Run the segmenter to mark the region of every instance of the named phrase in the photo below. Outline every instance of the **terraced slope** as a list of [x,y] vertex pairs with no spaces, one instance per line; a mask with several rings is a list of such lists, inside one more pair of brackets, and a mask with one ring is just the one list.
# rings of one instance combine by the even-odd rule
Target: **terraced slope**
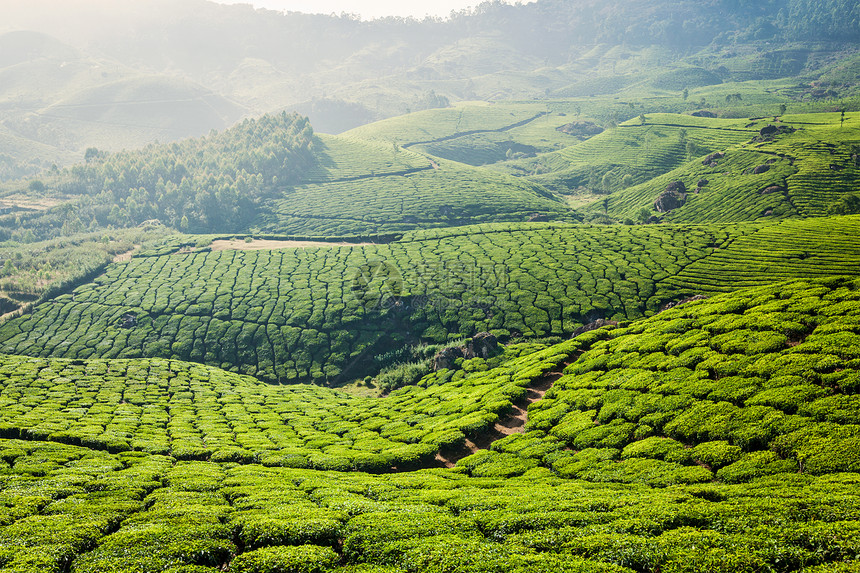
[[629,318],[656,311],[660,304],[681,296],[678,289],[663,290],[660,282],[725,243],[733,234],[719,229],[598,227],[538,224],[496,225],[414,233],[400,242],[378,245],[259,251],[190,252],[161,256],[141,256],[114,266],[94,281],[39,307],[33,314],[5,323],[0,330],[3,351],[20,354],[75,357],[180,357],[284,382],[335,380],[342,375],[363,376],[374,356],[418,340],[441,341],[490,329],[498,336],[564,334],[597,317]]
[[377,122],[348,131],[344,135],[360,139],[379,140],[401,144],[415,145],[460,137],[465,135],[510,129],[514,126],[528,123],[546,111],[546,106],[541,103],[497,104],[485,102],[464,102],[450,108],[432,109],[396,117]]
[[[691,158],[748,141],[756,135],[759,129],[747,126],[751,121],[744,119],[708,119],[676,114],[646,114],[644,124],[639,118],[630,120],[576,145],[532,158],[503,164],[497,167],[506,172],[524,176],[555,191],[567,193],[580,187],[607,193],[621,189],[624,185],[641,184],[686,164]],[[631,176],[628,183],[621,183],[626,174]]]
[[[420,385],[377,401],[361,401],[315,387],[274,387],[202,366],[163,360],[74,361],[5,357],[0,360],[3,437],[0,441],[0,567],[13,572],[181,571],[190,573],[289,571],[410,573],[424,571],[621,573],[671,571],[850,573],[860,557],[860,466],[856,393],[860,368],[860,279],[831,278],[758,287],[686,304],[621,328],[597,330],[549,348],[525,345],[510,349],[501,366],[490,368],[478,358],[425,378]],[[378,474],[282,467],[301,464],[351,469],[373,459],[405,461],[433,441],[417,435],[432,424],[464,439],[456,421],[482,418],[495,403],[501,413],[523,395],[529,380],[565,369],[546,396],[529,408],[528,431],[493,442],[492,448],[461,460],[455,468]],[[480,433],[490,422],[486,419],[467,431]],[[76,441],[89,447],[45,441]]]
[[3,497],[6,507],[0,527],[0,553],[5,568],[23,573],[59,573],[70,566],[75,572],[131,571],[238,572],[286,570],[357,573],[469,570],[478,573],[575,571],[582,573],[629,573],[658,567],[663,571],[756,571],[762,567],[812,573],[848,573],[857,554],[858,477],[855,472],[814,477],[786,473],[748,485],[716,485],[653,489],[643,485],[603,484],[558,479],[541,470],[526,477],[509,479],[468,478],[453,472],[439,470],[379,476],[190,461],[137,453],[112,455],[79,447],[2,439],[0,452],[5,468]]
[[[266,202],[251,227],[262,232],[315,235],[336,235],[389,233],[424,228],[462,225],[493,221],[522,222],[537,214],[552,220],[578,220],[577,216],[561,201],[538,185],[506,175],[484,171],[453,161],[433,160],[398,143],[398,137],[388,137],[399,132],[399,118],[374,128],[360,128],[342,136],[319,136],[314,147],[316,165],[303,177],[301,185],[289,187]],[[494,115],[491,107],[477,106],[482,111],[478,116],[468,107],[455,113],[451,110],[436,110],[412,115],[406,124],[419,131],[411,135],[418,137],[425,127],[440,133],[462,126],[482,125],[477,118],[509,121],[515,107]],[[386,138],[375,136],[377,128]],[[519,106],[530,111],[536,106]]]
[[284,382],[337,380],[369,374],[375,356],[410,343],[445,340],[489,330],[499,337],[565,335],[595,319],[628,320],[657,312],[662,305],[701,292],[710,292],[798,277],[860,273],[859,217],[788,222],[774,227],[763,225],[707,226],[583,226],[542,224],[492,225],[416,232],[393,244],[258,251],[182,252],[157,256],[139,256],[111,267],[93,282],[36,307],[33,313],[0,325],[0,349],[7,353],[63,357],[160,357],[190,360]]
[[347,181],[378,176],[403,174],[433,168],[430,160],[420,154],[404,149],[397,145],[373,140],[361,140],[343,136],[334,136],[323,134],[316,134],[313,145],[315,161],[303,175],[302,182],[307,184]]
[[[395,162],[365,165],[364,161],[358,159],[347,165],[360,165],[361,169],[337,169],[328,180],[319,176],[321,169],[310,175],[314,183],[292,187],[266,203],[252,226],[262,232],[319,235],[336,235],[390,233],[415,229],[473,224],[488,221],[523,222],[536,215],[549,219],[575,221],[580,219],[565,204],[538,185],[509,176],[484,171],[454,162],[438,160],[432,163],[423,156],[397,148],[393,153]],[[405,165],[418,165],[406,168],[399,160],[404,154],[409,158]],[[393,144],[388,144],[388,155],[392,155]]]
[[395,465],[400,471],[430,465],[440,448],[457,446],[491,426],[526,393],[526,388],[542,373],[558,367],[575,347],[547,350],[543,345],[514,345],[492,361],[498,366],[491,368],[480,360],[469,367],[471,374],[449,372],[431,384],[399,390],[384,398],[360,398],[318,386],[271,386],[252,378],[190,363],[161,360],[71,360],[12,357],[0,358],[0,433],[7,438],[54,441],[117,453],[134,450],[186,460],[206,460],[345,471],[390,471]]
[[540,401],[529,406],[526,433],[496,441],[490,450],[461,460],[458,465],[476,476],[513,475],[541,465],[562,476],[598,481],[643,482],[661,486],[712,481],[739,482],[777,473],[800,472],[814,475],[860,471],[860,407],[856,394],[860,386],[860,279],[830,278],[812,282],[799,281],[744,290],[686,304],[624,328],[591,332],[586,349]]
[[[822,216],[845,195],[856,191],[860,170],[853,157],[860,145],[860,118],[848,113],[843,124],[838,114],[786,115],[777,125],[795,131],[778,134],[767,140],[748,140],[742,144],[722,147],[715,140],[707,142],[707,153],[724,152],[725,156],[709,160],[705,157],[697,157],[662,176],[614,193],[603,203],[591,206],[592,211],[605,212],[618,218],[633,217],[644,207],[653,209],[655,200],[672,181],[683,181],[689,193],[685,204],[662,215],[662,220],[674,222],[711,221],[742,221]],[[770,124],[765,119],[748,124],[757,130]]]

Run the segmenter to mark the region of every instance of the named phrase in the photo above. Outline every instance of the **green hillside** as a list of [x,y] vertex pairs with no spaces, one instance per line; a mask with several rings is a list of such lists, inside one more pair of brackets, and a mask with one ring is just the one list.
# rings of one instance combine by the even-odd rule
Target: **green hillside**
[[373,372],[375,356],[413,343],[444,340],[489,331],[502,338],[568,335],[578,327],[595,319],[628,320],[657,312],[662,305],[693,295],[794,278],[858,273],[858,217],[790,221],[779,225],[689,226],[585,226],[554,224],[496,224],[415,232],[387,245],[315,246],[265,251],[146,251],[126,262],[113,265],[93,281],[36,307],[32,313],[0,325],[0,350],[6,353],[80,358],[99,357],[165,357],[201,362],[275,381],[334,381]]
[[[465,378],[462,371],[452,380],[453,373],[431,386],[403,388],[384,398],[360,398],[317,386],[271,386],[256,379],[190,363],[160,360],[102,360],[80,361],[4,357],[1,399],[5,409],[0,424],[3,436],[16,439],[47,440],[117,453],[134,450],[186,460],[207,460],[344,471],[388,472],[394,467],[403,470],[435,465],[434,457],[440,448],[461,446],[467,436],[474,438],[490,427],[526,394],[526,388],[545,372],[555,368],[569,355],[570,349],[546,349],[543,345],[523,344],[511,346],[492,362],[504,364],[488,370],[487,364]],[[50,388],[50,397],[44,398],[45,388]]]
[[537,215],[546,220],[580,220],[560,199],[535,183],[449,161],[434,160],[393,143],[342,136],[315,136],[306,118],[283,113],[245,121],[225,131],[166,145],[151,145],[140,150],[109,154],[90,147],[86,163],[61,171],[55,170],[34,181],[6,185],[6,195],[27,195],[35,200],[53,194],[61,204],[43,212],[0,216],[0,227],[7,227],[9,237],[21,240],[28,231],[42,239],[88,230],[128,227],[156,220],[175,229],[197,233],[244,232],[309,235],[374,235],[420,228],[462,225],[490,221],[524,222]]
[[0,20],[0,573],[860,573],[860,4],[855,0],[492,0],[438,19],[304,14],[208,0],[4,0]]
[[858,450],[857,362],[860,352],[856,330],[860,283],[855,279],[830,278],[815,282],[801,281],[739,291],[687,304],[625,327],[589,335],[593,340],[540,402],[529,407],[526,433],[493,443],[493,452],[479,453],[458,463],[475,475],[489,476],[510,464],[509,457],[520,457],[519,465],[543,464],[563,476],[599,481],[645,482],[657,485],[706,482],[715,478],[727,482],[740,482],[776,473],[799,472],[815,475],[860,470]]
[[[102,571],[315,571],[408,573],[421,571],[528,572],[759,571],[851,572],[859,555],[857,477],[858,279],[835,278],[754,288],[686,304],[624,327],[597,330],[556,346],[526,345],[509,349],[497,367],[477,359],[424,378],[420,385],[378,400],[358,399],[315,387],[274,387],[207,367],[166,360],[66,360],[11,357],[0,359],[2,499],[0,558],[4,569],[21,572]],[[363,467],[381,471],[389,462],[428,463],[439,443],[481,437],[544,379],[553,383],[544,398],[529,405],[525,433],[514,433],[444,469],[368,474],[348,471]],[[336,468],[341,471],[318,471],[297,466]],[[427,439],[432,427],[445,438]]]
[[372,172],[344,179],[297,186],[289,189],[282,197],[274,198],[261,207],[260,214],[251,225],[255,232],[318,235],[365,235],[396,232],[422,228],[465,225],[490,221],[523,222],[540,215],[546,220],[578,220],[579,216],[558,199],[540,186],[505,175],[486,172],[469,166],[437,159],[430,167],[428,159],[422,158],[426,166],[395,174],[386,174],[385,170],[394,171],[395,165],[383,167],[382,173]]
[[[774,218],[823,216],[845,202],[845,196],[855,192],[859,169],[854,158],[860,148],[860,133],[857,114],[832,114],[786,115],[777,122],[766,119],[749,122],[749,126],[757,131],[772,125],[787,130],[766,138],[759,136],[736,145],[722,145],[729,142],[710,139],[705,141],[696,157],[664,175],[612,194],[606,205],[592,206],[594,210],[606,211],[615,217],[634,217],[643,208],[653,208],[653,202],[672,181],[683,181],[689,192],[686,203],[662,216],[664,221],[683,222],[711,220],[734,221]],[[723,153],[724,157],[707,160],[715,152]],[[655,118],[656,123],[666,118]]]
[[537,214],[552,219],[577,219],[566,206],[540,186],[508,176],[484,171],[450,161],[434,160],[397,144],[372,139],[364,140],[349,136],[321,136],[314,144],[314,163],[302,177],[303,184],[293,186],[270,198],[260,207],[258,217],[249,225],[257,232],[280,234],[331,235],[363,235],[398,232],[420,228],[462,225],[488,221],[525,221]]

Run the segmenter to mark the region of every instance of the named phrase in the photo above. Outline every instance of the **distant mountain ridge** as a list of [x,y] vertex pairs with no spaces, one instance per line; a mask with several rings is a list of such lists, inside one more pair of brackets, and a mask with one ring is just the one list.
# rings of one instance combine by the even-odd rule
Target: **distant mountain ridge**
[[[676,78],[657,75],[672,69],[696,67],[709,82],[786,77],[815,69],[835,54],[845,54],[860,37],[860,7],[853,2],[796,0],[613,1],[609,2],[545,0],[523,5],[488,2],[445,20],[389,18],[367,22],[341,17],[257,10],[246,4],[226,6],[203,0],[131,0],[120,3],[103,0],[73,0],[66,2],[7,0],[0,9],[0,87],[0,124],[21,138],[57,146],[57,161],[93,145],[113,150],[196,135],[228,127],[243,116],[283,110],[307,113],[318,132],[337,133],[367,122],[426,108],[444,100],[427,96],[432,93],[450,100],[530,99],[609,92],[654,76],[663,89]],[[158,90],[184,82],[184,97],[158,98],[178,105],[133,110],[140,123],[130,124],[102,87],[117,81],[137,81],[139,90]],[[105,110],[94,118],[56,116],[53,106],[82,94],[105,96]],[[52,78],[53,84],[31,83],[36,76]],[[20,169],[9,168],[4,177],[16,176]],[[693,76],[678,81],[701,85]]]

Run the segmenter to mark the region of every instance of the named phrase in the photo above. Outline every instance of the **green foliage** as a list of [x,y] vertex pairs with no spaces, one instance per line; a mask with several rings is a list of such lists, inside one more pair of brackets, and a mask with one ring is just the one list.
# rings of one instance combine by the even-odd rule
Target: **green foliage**
[[[644,206],[650,207],[671,181],[684,181],[689,191],[683,205],[662,215],[664,221],[678,222],[774,220],[778,219],[855,213],[857,208],[853,192],[858,168],[853,158],[853,150],[860,139],[860,130],[842,127],[838,114],[818,114],[788,115],[775,136],[765,138],[758,135],[759,130],[769,125],[767,119],[744,120],[701,119],[699,125],[691,125],[688,116],[659,116],[649,122],[667,131],[663,138],[663,145],[673,137],[669,133],[683,131],[686,139],[693,135],[700,152],[685,160],[666,165],[665,169],[637,185],[614,193],[606,205],[594,203],[589,209],[593,212],[603,211],[614,217],[633,217]],[[642,130],[633,121],[624,128]]]
[[339,561],[339,557],[332,549],[310,545],[294,547],[275,547],[260,549],[244,553],[236,557],[230,564],[230,571],[238,573],[321,573],[333,570]]
[[[155,356],[194,360],[275,381],[338,381],[375,372],[372,356],[420,342],[445,342],[451,332],[462,338],[486,330],[499,337],[565,335],[596,318],[625,320],[655,313],[662,304],[694,292],[723,290],[798,276],[855,272],[857,218],[849,217],[825,221],[788,222],[773,226],[743,225],[725,228],[680,226],[600,227],[545,224],[487,225],[455,230],[419,231],[391,244],[260,251],[179,252],[160,256],[140,256],[111,267],[95,281],[0,326],[3,352],[80,358]],[[719,340],[732,355],[777,348],[801,326],[779,332],[730,334]],[[769,250],[768,264],[755,263],[763,249]]]
[[[490,425],[525,393],[524,387],[572,353],[578,344],[571,342],[550,351],[539,346],[485,370],[472,372],[452,382],[444,370],[427,376],[420,386],[403,388],[382,399],[357,398],[329,389],[312,386],[271,386],[254,379],[203,366],[166,360],[42,360],[17,357],[0,358],[0,402],[3,406],[0,423],[4,436],[46,439],[115,453],[131,450],[170,455],[178,459],[234,463],[259,462],[263,465],[377,472],[426,466],[441,447],[456,445]],[[243,544],[257,546],[262,538],[281,539],[284,543],[335,535],[337,526],[328,515],[321,517],[320,529],[309,532],[293,527],[304,522],[291,517],[283,527],[272,521],[261,523],[252,520],[243,526]],[[38,465],[31,470],[38,475],[43,471]]]

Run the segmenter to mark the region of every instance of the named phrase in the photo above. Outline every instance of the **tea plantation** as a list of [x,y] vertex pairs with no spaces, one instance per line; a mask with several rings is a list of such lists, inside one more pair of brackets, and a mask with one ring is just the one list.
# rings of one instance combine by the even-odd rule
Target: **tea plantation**
[[296,186],[266,204],[252,225],[261,232],[318,235],[343,235],[399,232],[414,229],[472,224],[487,221],[505,221],[522,222],[538,214],[545,219],[575,221],[580,218],[558,199],[538,185],[506,175],[488,172],[454,162],[438,160],[430,167],[392,173],[381,172]]
[[780,225],[690,226],[590,226],[551,224],[502,224],[413,232],[389,244],[262,251],[176,252],[146,251],[126,263],[113,265],[93,282],[36,307],[33,313],[0,325],[0,351],[13,354],[83,358],[165,357],[201,362],[272,381],[333,381],[372,373],[373,357],[407,344],[444,341],[488,330],[503,339],[568,334],[594,319],[628,320],[656,313],[662,305],[697,293],[717,291],[796,277],[859,273],[858,216],[789,222]]
[[[860,125],[857,114],[846,114],[844,122],[840,120],[840,114],[787,115],[775,123],[769,118],[752,121],[746,124],[753,133],[746,138],[735,139],[734,143],[706,136],[702,138],[698,153],[672,170],[664,170],[662,175],[612,194],[606,204],[594,205],[591,209],[619,217],[635,217],[642,207],[653,208],[654,201],[674,180],[683,182],[688,191],[685,204],[662,215],[662,220],[676,222],[717,221],[746,221],[827,215],[847,195],[855,192],[858,169],[855,159],[860,145]],[[784,130],[764,138],[757,133],[768,126]],[[646,130],[649,126],[625,125],[620,130]],[[708,134],[714,132],[713,128],[703,127],[698,131]],[[654,122],[667,121],[665,117],[654,116]],[[686,126],[687,139],[693,130]],[[649,129],[660,129],[659,123]]]
[[478,372],[467,377],[452,371],[430,386],[403,388],[382,399],[359,398],[329,389],[303,385],[285,387],[268,385],[253,378],[191,363],[161,360],[74,360],[5,357],[2,361],[0,432],[5,437],[55,441],[118,453],[132,449],[181,459],[247,463],[255,460],[267,465],[347,471],[354,470],[381,471],[413,469],[432,462],[440,447],[460,446],[467,435],[474,436],[492,425],[526,393],[526,387],[543,374],[558,367],[576,346],[575,342],[560,349],[527,344],[511,346],[496,362],[505,361],[492,369],[485,363],[469,366]]
[[[382,400],[363,400],[313,386],[266,386],[252,379],[203,366],[167,360],[72,360],[7,357],[0,360],[3,439],[0,443],[0,563],[3,571],[31,572],[178,571],[508,572],[805,571],[811,573],[856,571],[860,549],[860,472],[857,389],[860,372],[860,279],[830,278],[747,289],[685,304],[638,322],[593,331],[552,347],[536,344],[510,347],[495,366],[476,358],[457,370],[442,370]],[[528,408],[527,430],[493,442],[492,448],[462,459],[453,469],[401,470],[425,464],[440,445],[480,434],[524,397],[527,388],[563,370],[546,395]],[[396,471],[382,464],[360,473],[362,454],[401,464]],[[430,427],[458,435],[457,440],[426,439]],[[462,422],[476,414],[485,420],[466,429]],[[427,446],[425,458],[408,461],[420,446]]]

